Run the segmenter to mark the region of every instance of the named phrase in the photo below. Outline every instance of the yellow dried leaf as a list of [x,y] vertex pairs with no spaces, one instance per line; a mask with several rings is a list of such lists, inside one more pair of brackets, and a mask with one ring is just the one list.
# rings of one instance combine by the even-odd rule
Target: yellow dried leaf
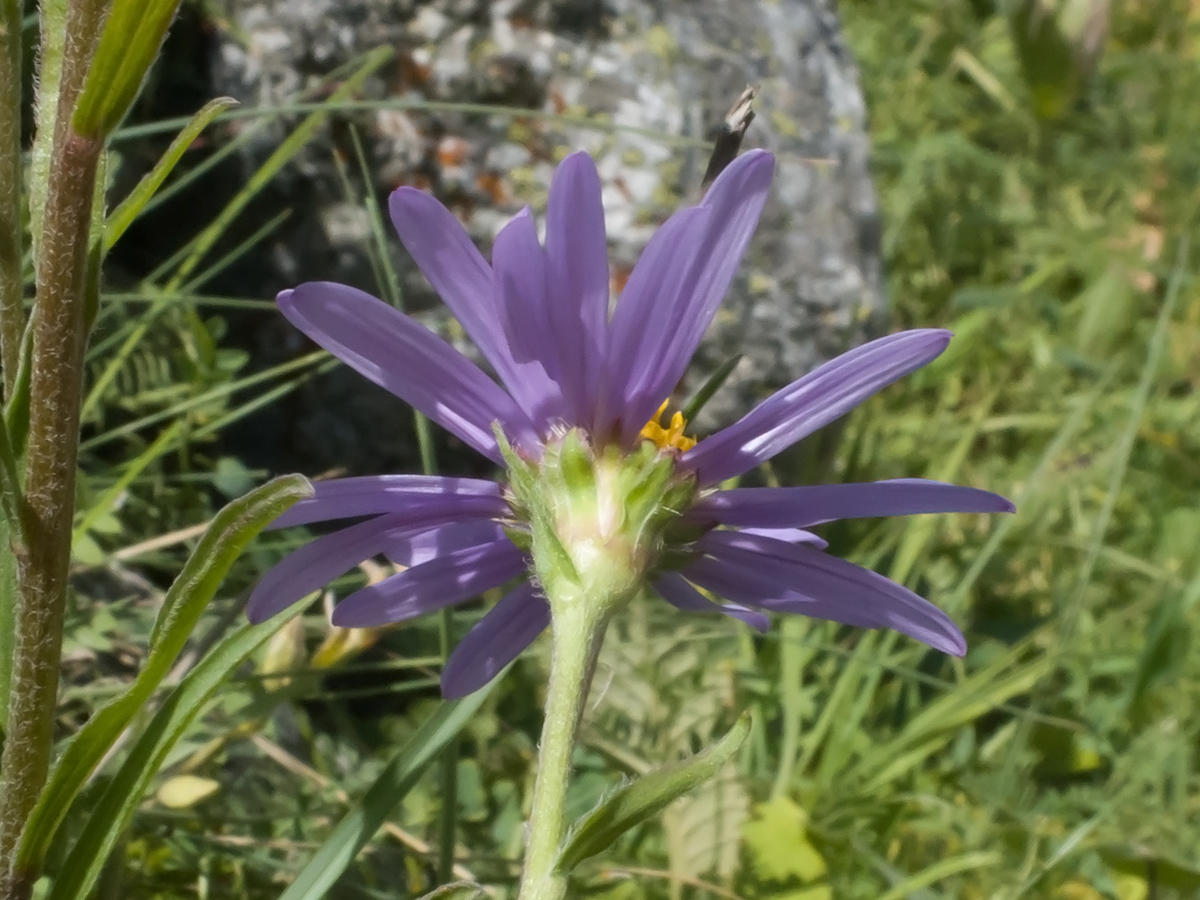
[[213,779],[184,774],[172,777],[163,783],[156,794],[156,798],[162,805],[172,809],[187,809],[214,795],[220,788],[219,782]]

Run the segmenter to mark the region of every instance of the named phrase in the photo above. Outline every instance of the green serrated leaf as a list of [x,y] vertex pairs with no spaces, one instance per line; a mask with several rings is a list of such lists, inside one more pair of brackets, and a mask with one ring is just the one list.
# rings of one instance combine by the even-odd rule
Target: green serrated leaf
[[689,759],[654,771],[620,788],[574,825],[563,847],[556,867],[560,872],[569,873],[581,862],[603,851],[628,830],[662,811],[668,804],[714,776],[738,749],[750,730],[750,717],[744,714],[730,731],[718,743]]
[[251,540],[267,525],[298,500],[313,496],[311,484],[300,475],[280,477],[229,505],[217,514],[168,592],[151,636],[149,653],[142,671],[127,692],[93,715],[68,744],[53,771],[26,826],[18,852],[18,868],[28,871],[39,871],[58,826],[80,790],[119,735],[146,704],[183,649],[205,607],[209,603],[229,569]]
[[228,681],[235,669],[288,621],[300,613],[298,605],[293,607],[258,625],[247,625],[225,638],[205,656],[169,695],[132,747],[128,756],[93,807],[89,818],[59,870],[45,900],[86,900],[133,814],[176,743],[203,709],[214,692]]
[[461,700],[444,701],[434,714],[420,726],[365,793],[359,804],[348,813],[300,872],[279,900],[321,900],[350,863],[384,823],[393,810],[418,781],[427,766],[476,713],[499,680],[494,679],[489,685]]
[[152,169],[142,178],[134,189],[109,216],[105,224],[103,240],[103,249],[106,254],[121,237],[161,186],[190,146],[207,125],[221,113],[237,105],[237,101],[231,98],[223,97],[212,100],[197,112],[172,142]]
[[423,896],[417,900],[482,900],[488,896],[480,885],[468,882],[457,882],[442,886]]

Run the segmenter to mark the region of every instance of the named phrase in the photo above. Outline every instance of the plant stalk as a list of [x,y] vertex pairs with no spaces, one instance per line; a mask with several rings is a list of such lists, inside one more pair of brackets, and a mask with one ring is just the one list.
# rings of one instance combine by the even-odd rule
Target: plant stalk
[[586,596],[570,603],[553,605],[554,613],[551,638],[551,662],[543,729],[540,744],[528,828],[528,842],[517,900],[561,900],[566,896],[567,874],[556,871],[557,858],[566,832],[565,802],[573,751],[607,620],[607,610],[596,604],[588,603]]
[[16,629],[6,745],[0,768],[0,900],[26,900],[39,873],[15,871],[12,865],[21,830],[45,782],[50,766],[74,507],[85,335],[85,300],[95,180],[103,144],[81,137],[62,125],[50,169],[38,263],[29,431],[25,485],[27,524],[25,544],[15,547],[20,582],[15,621]]
[[0,365],[5,400],[10,397],[16,373],[24,322],[22,276],[21,192],[22,169],[21,152],[22,48],[22,5],[19,0],[0,0]]

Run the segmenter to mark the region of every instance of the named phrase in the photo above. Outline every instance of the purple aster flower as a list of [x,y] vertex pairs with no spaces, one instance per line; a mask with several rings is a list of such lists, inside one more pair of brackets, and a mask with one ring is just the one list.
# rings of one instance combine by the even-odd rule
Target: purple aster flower
[[[352,368],[404,400],[507,471],[507,483],[460,478],[387,475],[320,482],[314,498],[300,502],[274,524],[279,527],[353,518],[363,519],[295,550],[261,580],[249,602],[250,619],[264,620],[379,553],[405,569],[342,600],[332,616],[339,626],[376,626],[419,616],[519,580],[456,647],[443,672],[443,693],[458,697],[481,687],[524,650],[551,621],[548,557],[563,556],[573,579],[605,577],[612,546],[621,560],[611,593],[623,601],[647,586],[670,604],[688,612],[719,612],[765,631],[770,612],[795,613],[866,628],[891,627],[945,653],[963,655],[966,641],[949,616],[896,582],[824,552],[825,543],[806,529],[831,520],[920,513],[1013,511],[1007,499],[985,491],[920,479],[778,488],[718,488],[851,410],[877,391],[938,357],[951,338],[946,330],[911,330],[876,340],[830,361],[771,396],[736,423],[698,442],[685,437],[679,414],[663,427],[658,416],[718,309],[762,212],[773,171],[773,156],[757,150],[740,156],[716,179],[700,205],[678,211],[651,238],[610,315],[610,284],[600,182],[592,159],[580,152],[563,161],[551,184],[543,242],[527,207],[497,234],[489,266],[452,213],[428,194],[402,187],[390,197],[390,214],[404,246],[471,338],[496,377],[488,374],[418,322],[362,291],[336,283],[307,283],[279,295],[280,309],[293,324]],[[554,489],[577,494],[572,501],[555,499]],[[580,575],[597,553],[602,562]]]

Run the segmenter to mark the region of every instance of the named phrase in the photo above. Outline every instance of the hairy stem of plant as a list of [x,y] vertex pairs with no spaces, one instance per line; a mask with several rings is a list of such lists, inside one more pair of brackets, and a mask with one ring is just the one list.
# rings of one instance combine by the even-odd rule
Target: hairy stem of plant
[[29,432],[25,482],[26,514],[25,542],[15,548],[20,582],[15,621],[16,629],[8,721],[9,728],[0,769],[0,899],[25,900],[39,873],[17,871],[12,867],[21,830],[47,778],[51,755],[74,504],[85,334],[84,325],[89,243],[96,175],[102,144],[75,134],[66,126],[56,144],[50,175],[38,263]]
[[552,604],[554,611],[551,640],[551,662],[543,730],[540,745],[528,829],[528,842],[517,900],[562,900],[566,894],[566,873],[556,872],[556,862],[566,829],[564,809],[572,756],[584,705],[588,695],[607,618],[607,611],[581,597],[569,603]]
[[21,120],[22,4],[17,0],[0,0],[0,364],[5,399],[11,396],[24,324],[22,278],[21,205]]

